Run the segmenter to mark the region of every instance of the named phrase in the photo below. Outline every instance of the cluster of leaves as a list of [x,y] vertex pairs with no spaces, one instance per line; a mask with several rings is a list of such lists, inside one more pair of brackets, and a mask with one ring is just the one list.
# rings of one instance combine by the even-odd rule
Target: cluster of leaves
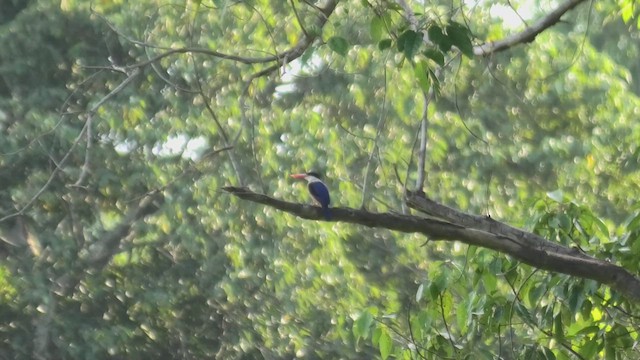
[[[439,79],[435,72],[436,69],[445,65],[445,59],[451,54],[458,51],[470,58],[474,56],[471,35],[468,27],[451,19],[429,18],[420,13],[410,14],[421,21],[411,24],[401,15],[403,10],[397,3],[387,3],[382,6],[376,6],[367,2],[368,7],[374,15],[370,20],[369,29],[369,34],[372,41],[377,43],[377,48],[382,51],[395,49],[401,55],[413,66],[416,81],[421,87],[423,91],[428,92],[432,84],[436,89],[439,85]],[[347,56],[350,46],[349,41],[342,36],[336,35],[327,39],[327,45],[334,51],[343,56]]]

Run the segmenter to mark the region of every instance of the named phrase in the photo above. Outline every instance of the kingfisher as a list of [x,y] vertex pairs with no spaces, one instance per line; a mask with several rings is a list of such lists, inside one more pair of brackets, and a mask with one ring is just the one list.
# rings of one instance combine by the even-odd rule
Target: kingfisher
[[327,186],[323,183],[319,174],[313,171],[311,172],[296,174],[291,175],[292,178],[299,179],[305,179],[308,183],[308,188],[309,192],[314,199],[319,203],[323,210],[324,217],[327,221],[331,219],[331,212],[329,208],[330,201],[330,197],[329,192]]

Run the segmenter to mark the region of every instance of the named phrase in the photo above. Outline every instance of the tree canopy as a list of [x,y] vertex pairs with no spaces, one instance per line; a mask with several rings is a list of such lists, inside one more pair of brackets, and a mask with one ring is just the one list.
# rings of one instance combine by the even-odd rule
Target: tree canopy
[[[316,358],[487,359],[630,359],[639,357],[640,301],[640,62],[640,9],[633,0],[495,1],[476,2],[360,1],[101,1],[3,0],[0,4],[0,279],[0,359],[205,358],[240,359]],[[301,183],[288,175],[310,170],[322,173],[332,196],[332,220],[326,221]]]

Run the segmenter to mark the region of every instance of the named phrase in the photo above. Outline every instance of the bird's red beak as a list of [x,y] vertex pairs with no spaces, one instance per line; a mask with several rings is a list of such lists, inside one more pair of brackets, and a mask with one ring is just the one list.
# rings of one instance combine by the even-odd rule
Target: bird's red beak
[[297,179],[304,179],[306,176],[307,175],[303,173],[301,174],[294,174],[290,175],[292,178]]

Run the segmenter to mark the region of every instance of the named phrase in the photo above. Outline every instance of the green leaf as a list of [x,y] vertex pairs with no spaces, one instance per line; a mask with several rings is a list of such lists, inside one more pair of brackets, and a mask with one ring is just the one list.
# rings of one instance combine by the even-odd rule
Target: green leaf
[[420,301],[421,300],[424,293],[424,283],[421,283],[418,288],[416,292],[416,296],[415,299],[416,303]]
[[526,307],[519,302],[518,301],[515,305],[515,311],[518,316],[527,323],[532,325],[536,324],[532,316]]
[[313,46],[309,46],[304,52],[301,57],[301,61],[303,65],[307,65],[309,61],[313,56],[315,52],[315,47]]
[[392,46],[392,40],[390,39],[382,39],[378,44],[378,49],[380,50],[384,50]]
[[436,25],[432,25],[428,28],[427,32],[429,40],[436,44],[441,44],[439,43],[445,40],[445,38],[444,33],[443,33],[441,28]]
[[577,313],[581,307],[585,299],[584,292],[582,289],[578,289],[580,290],[574,288],[574,291],[572,291],[569,297],[568,305],[571,312],[573,313]]
[[454,312],[453,297],[450,291],[447,291],[442,293],[440,299],[442,308],[443,308],[445,314],[450,314]]
[[638,229],[640,229],[640,212],[636,212],[634,216],[627,220],[627,226],[626,224],[627,231],[634,231]]
[[420,60],[415,64],[414,69],[414,73],[418,82],[422,89],[425,93],[429,91],[430,84],[428,72],[429,68],[425,60]]
[[561,230],[569,231],[572,225],[572,221],[569,217],[568,215],[562,213],[557,215],[557,219],[558,225]]
[[429,70],[429,74],[431,79],[431,81],[434,91],[437,97],[440,93],[440,82],[437,76],[433,70],[433,69],[430,68]]
[[330,48],[335,52],[345,57],[347,53],[349,48],[349,44],[347,40],[344,38],[337,36],[333,36],[327,42]]
[[559,189],[552,192],[547,192],[546,196],[558,203],[563,203],[564,198],[564,194],[562,190]]
[[442,292],[446,289],[447,285],[447,280],[446,275],[444,275],[441,271],[435,278],[432,282],[429,288],[429,292],[431,296],[432,299],[438,299],[438,298]]
[[456,317],[457,326],[461,329],[462,332],[465,332],[467,330],[467,326],[470,318],[468,315],[468,310],[467,306],[457,306],[455,311]]
[[497,289],[497,279],[496,277],[493,273],[486,271],[482,273],[482,283],[486,293],[490,294],[494,293]]
[[596,339],[592,339],[579,349],[579,352],[584,358],[589,359],[593,359],[598,352],[599,350],[599,345],[597,340]]
[[388,331],[384,330],[383,330],[380,336],[379,343],[379,348],[382,360],[386,360],[388,358],[391,352],[393,343]]
[[447,36],[450,40],[451,44],[459,48],[463,54],[470,58],[474,57],[473,50],[473,46],[471,42],[469,30],[464,25],[457,23],[453,22],[446,27]]
[[601,232],[599,233],[606,238],[608,238],[610,234],[608,228],[601,219],[594,215],[590,210],[586,208],[582,208],[579,214],[579,218],[580,222],[586,226],[588,230]]
[[378,41],[382,40],[382,38],[386,31],[386,26],[384,21],[382,17],[376,16],[371,20],[370,27],[370,33],[371,37],[374,41]]
[[423,53],[427,58],[431,59],[439,65],[444,67],[445,61],[444,55],[441,51],[431,48],[426,50]]
[[590,334],[597,333],[601,330],[600,329],[597,325],[593,325],[583,328],[576,333],[576,335],[585,335]]
[[356,339],[363,338],[367,338],[369,334],[371,325],[373,322],[373,316],[368,310],[364,310],[359,316],[356,320],[353,325],[352,331]]
[[373,346],[379,346],[379,342],[383,329],[382,327],[378,326],[376,326],[373,331],[371,338],[371,341]]
[[632,0],[623,0],[621,4],[621,16],[624,22],[627,23],[633,18],[634,12],[634,5]]
[[427,31],[428,36],[430,41],[436,44],[440,48],[442,52],[446,52],[450,50],[452,44],[450,39],[445,35],[440,27],[436,25],[431,25]]
[[554,317],[554,334],[555,338],[561,341],[564,341],[564,328],[562,320],[562,316],[563,315],[559,314]]
[[552,350],[548,348],[543,346],[540,352],[542,356],[539,358],[550,360],[556,360],[556,357]]
[[418,51],[423,43],[423,39],[422,32],[416,32],[412,30],[407,30],[398,37],[397,44],[398,51],[403,53],[407,59],[411,59]]

